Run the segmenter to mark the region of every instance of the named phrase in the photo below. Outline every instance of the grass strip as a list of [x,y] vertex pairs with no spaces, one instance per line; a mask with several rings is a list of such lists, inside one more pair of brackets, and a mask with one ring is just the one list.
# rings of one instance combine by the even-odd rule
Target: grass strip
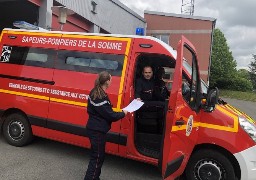
[[221,91],[220,89],[220,97],[225,97],[234,99],[243,100],[256,102],[256,92],[246,92],[236,91],[226,90],[222,89]]

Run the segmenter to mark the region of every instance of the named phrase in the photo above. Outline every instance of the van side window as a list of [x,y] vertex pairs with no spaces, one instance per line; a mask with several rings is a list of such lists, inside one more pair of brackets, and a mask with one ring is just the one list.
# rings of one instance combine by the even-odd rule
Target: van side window
[[200,83],[198,71],[198,67],[196,61],[196,57],[192,51],[190,49],[184,48],[184,61],[183,63],[184,69],[187,69],[187,73],[183,72],[182,79],[182,93],[183,97],[193,110],[198,111],[200,99],[199,98],[198,92],[200,91]]
[[114,76],[121,76],[122,70],[123,69],[124,55],[106,54],[101,53],[83,52],[74,51],[60,50],[58,54],[58,60],[56,64],[56,68],[58,69],[74,71],[90,73],[96,73],[96,74],[104,70],[108,71]]
[[83,66],[88,67],[100,68],[104,68],[108,70],[117,70],[118,66],[118,62],[116,61],[107,60],[95,59],[80,58],[72,57],[67,57],[66,62],[66,64],[73,65]]
[[48,68],[52,68],[53,66],[54,50],[41,48],[24,47],[12,46],[3,46],[0,62],[8,63],[12,64],[23,65],[41,67]]

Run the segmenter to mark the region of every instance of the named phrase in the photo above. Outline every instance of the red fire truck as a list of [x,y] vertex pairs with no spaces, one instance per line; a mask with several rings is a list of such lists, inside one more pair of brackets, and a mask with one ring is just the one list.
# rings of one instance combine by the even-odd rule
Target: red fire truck
[[160,67],[173,73],[166,79],[170,92],[170,97],[164,103],[153,102],[113,124],[108,136],[106,150],[109,153],[159,166],[163,179],[171,180],[183,175],[190,180],[220,179],[225,180],[245,179],[252,180],[256,178],[256,126],[255,121],[243,113],[219,99],[217,89],[209,90],[205,84],[200,78],[198,61],[195,48],[184,36],[180,41],[176,51],[165,43],[152,37],[137,36],[90,34],[84,33],[62,32],[4,29],[0,38],[0,48],[2,52],[0,62],[0,125],[3,136],[9,144],[16,146],[24,146],[31,142],[33,135],[88,148],[90,144],[85,129],[88,117],[86,111],[88,95],[99,72],[106,70],[112,74],[112,86],[107,90],[115,111],[119,111],[133,100],[136,81],[141,75],[142,68],[150,63],[155,73]]

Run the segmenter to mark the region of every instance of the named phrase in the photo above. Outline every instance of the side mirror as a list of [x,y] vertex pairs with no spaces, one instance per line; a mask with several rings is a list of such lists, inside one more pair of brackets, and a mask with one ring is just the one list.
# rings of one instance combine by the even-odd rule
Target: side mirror
[[212,109],[214,109],[216,104],[218,103],[219,95],[219,91],[217,87],[213,88],[215,89],[210,90],[208,94],[207,93],[206,106],[206,111],[210,112],[214,110]]

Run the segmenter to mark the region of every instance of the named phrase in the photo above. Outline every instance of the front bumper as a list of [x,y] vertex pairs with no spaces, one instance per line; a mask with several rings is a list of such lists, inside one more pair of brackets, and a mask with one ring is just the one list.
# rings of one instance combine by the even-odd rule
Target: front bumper
[[252,146],[252,147],[238,153],[234,154],[240,166],[241,172],[241,180],[255,180],[256,178],[256,145],[254,146]]

